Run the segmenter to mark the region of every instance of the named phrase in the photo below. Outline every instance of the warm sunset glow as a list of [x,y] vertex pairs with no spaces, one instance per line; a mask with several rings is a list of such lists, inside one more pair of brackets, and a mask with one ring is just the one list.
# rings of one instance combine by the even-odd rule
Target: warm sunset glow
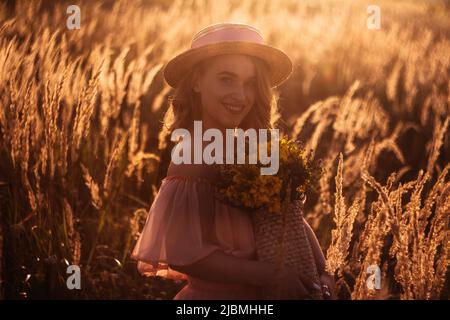
[[[172,299],[185,283],[185,275],[164,266],[139,265],[152,277],[142,277],[137,271],[136,262],[130,256],[167,172],[173,146],[166,122],[172,119],[169,108],[174,91],[164,80],[163,67],[172,58],[188,49],[195,34],[207,25],[228,21],[249,24],[260,30],[267,44],[285,52],[293,62],[294,69],[288,80],[273,90],[280,109],[273,116],[274,126],[292,139],[304,142],[308,154],[323,165],[323,174],[317,180],[317,189],[308,194],[303,213],[319,242],[327,261],[327,271],[335,277],[337,299],[450,299],[449,253],[450,160],[450,1],[282,0],[171,0],[33,1],[19,0],[0,2],[0,299],[80,298],[85,299]],[[244,202],[259,198],[254,193],[271,190],[255,187],[237,191],[233,196]],[[235,123],[240,123],[239,112],[251,109],[252,103],[231,106],[228,101],[222,114],[235,114]],[[81,289],[67,277],[81,273]],[[261,194],[265,203],[279,209],[279,203]],[[188,234],[174,232],[182,242]],[[253,198],[242,196],[242,192],[253,192]],[[193,196],[183,200],[192,202],[198,199]]]

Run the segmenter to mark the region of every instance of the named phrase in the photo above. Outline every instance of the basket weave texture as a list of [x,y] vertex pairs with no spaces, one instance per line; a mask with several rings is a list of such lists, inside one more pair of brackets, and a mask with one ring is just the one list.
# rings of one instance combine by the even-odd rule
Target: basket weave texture
[[[290,266],[297,270],[310,279],[315,283],[320,283],[317,269],[311,245],[306,232],[303,217],[303,200],[285,200],[282,205],[281,213],[268,213],[266,209],[261,209],[254,213],[252,216],[258,260],[277,264],[278,268],[285,266]],[[314,290],[309,297],[312,299],[319,300],[323,299],[321,290]],[[273,299],[282,299],[278,290],[266,298]]]

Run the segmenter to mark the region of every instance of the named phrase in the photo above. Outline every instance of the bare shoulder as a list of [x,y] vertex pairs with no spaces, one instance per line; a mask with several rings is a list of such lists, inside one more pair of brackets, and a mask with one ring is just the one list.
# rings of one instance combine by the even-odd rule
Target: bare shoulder
[[171,161],[168,168],[167,176],[182,176],[203,178],[210,179],[214,179],[218,177],[218,169],[217,165],[212,164],[212,165],[201,163],[203,164],[192,164],[186,163],[176,164]]

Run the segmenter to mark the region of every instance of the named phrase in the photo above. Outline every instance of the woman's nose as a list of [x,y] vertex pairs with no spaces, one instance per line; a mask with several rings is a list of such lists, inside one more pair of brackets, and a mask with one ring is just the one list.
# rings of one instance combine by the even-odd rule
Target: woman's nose
[[245,87],[241,85],[237,85],[233,93],[232,98],[238,102],[244,104],[246,100],[246,96]]

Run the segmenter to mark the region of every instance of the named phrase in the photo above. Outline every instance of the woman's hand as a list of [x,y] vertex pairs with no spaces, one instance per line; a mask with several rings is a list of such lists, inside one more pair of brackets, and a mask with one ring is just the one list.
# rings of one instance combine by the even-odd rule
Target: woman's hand
[[295,269],[288,267],[284,267],[274,275],[268,285],[263,288],[263,292],[264,296],[272,296],[277,293],[280,295],[276,298],[285,299],[306,299],[311,298],[310,293],[314,290],[320,290],[320,285],[314,283],[306,277],[299,273]]
[[322,273],[320,276],[320,280],[324,299],[327,300],[334,300],[337,298],[336,293],[336,288],[335,281],[333,276],[327,273]]
[[138,261],[137,264],[137,268],[139,273],[144,276],[148,274],[156,273],[155,272],[155,270],[151,264],[146,263],[142,261]]

